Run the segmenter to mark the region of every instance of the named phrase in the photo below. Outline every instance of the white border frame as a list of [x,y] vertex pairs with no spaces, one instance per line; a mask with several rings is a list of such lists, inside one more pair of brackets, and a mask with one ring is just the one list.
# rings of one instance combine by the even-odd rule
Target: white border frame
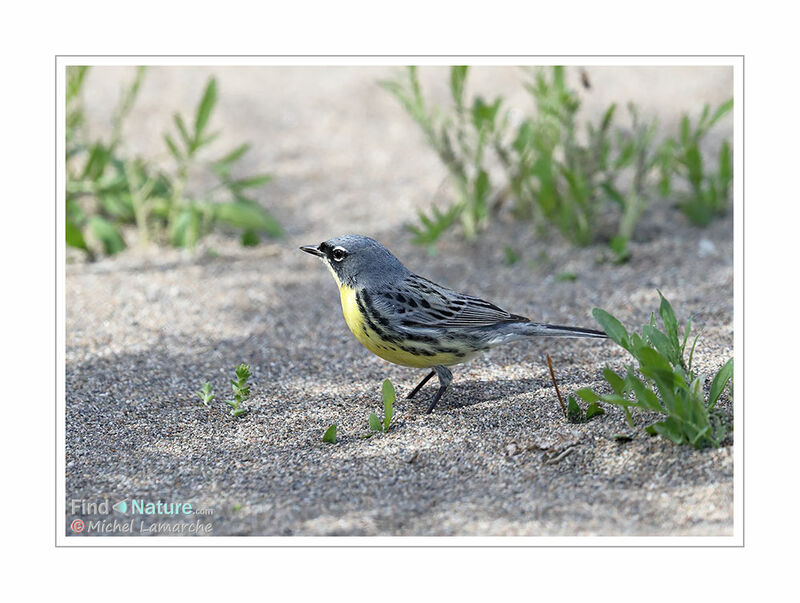
[[[423,546],[446,547],[744,547],[744,542],[744,341],[744,59],[743,55],[663,55],[651,56],[507,55],[361,56],[357,55],[207,56],[123,55],[119,56],[55,55],[56,213],[56,349],[55,476],[56,486],[55,523],[57,547],[407,547]],[[734,510],[733,535],[725,537],[700,537],[686,536],[664,537],[548,537],[403,537],[393,536],[361,537],[298,537],[260,536],[232,537],[228,536],[194,537],[163,536],[152,538],[115,536],[111,537],[79,537],[66,535],[65,492],[65,272],[65,158],[65,106],[65,69],[68,65],[96,65],[207,66],[357,66],[446,65],[461,64],[493,66],[524,65],[651,66],[729,66],[733,67],[734,267],[734,350],[737,399],[734,405],[735,444],[733,448],[734,462]]]

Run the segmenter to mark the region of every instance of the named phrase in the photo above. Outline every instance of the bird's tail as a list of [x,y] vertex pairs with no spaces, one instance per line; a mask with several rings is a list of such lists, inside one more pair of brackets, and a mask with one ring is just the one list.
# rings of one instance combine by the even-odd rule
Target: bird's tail
[[607,338],[606,333],[602,331],[593,329],[565,326],[529,322],[522,325],[522,334],[529,336],[573,337],[590,338]]

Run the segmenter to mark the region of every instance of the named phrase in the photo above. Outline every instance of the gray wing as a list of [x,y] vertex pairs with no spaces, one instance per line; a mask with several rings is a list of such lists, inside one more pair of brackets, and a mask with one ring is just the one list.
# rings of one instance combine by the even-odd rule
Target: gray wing
[[396,286],[383,292],[376,302],[397,317],[399,325],[407,329],[430,328],[465,329],[486,327],[500,323],[515,322],[529,322],[526,317],[512,314],[485,300],[453,291],[414,274],[410,274]]

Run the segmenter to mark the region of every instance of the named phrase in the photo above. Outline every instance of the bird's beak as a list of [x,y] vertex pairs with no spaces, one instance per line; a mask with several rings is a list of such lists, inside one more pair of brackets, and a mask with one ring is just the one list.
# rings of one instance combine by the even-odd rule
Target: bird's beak
[[324,254],[316,246],[308,245],[300,246],[300,250],[310,254],[315,255],[319,257],[324,257]]

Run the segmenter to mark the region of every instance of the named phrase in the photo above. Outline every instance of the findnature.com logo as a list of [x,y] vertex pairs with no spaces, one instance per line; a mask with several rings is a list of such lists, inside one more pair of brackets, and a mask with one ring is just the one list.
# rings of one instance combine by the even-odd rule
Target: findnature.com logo
[[[201,519],[214,513],[212,509],[195,509],[191,502],[176,502],[150,501],[142,499],[123,499],[113,504],[107,499],[100,501],[88,501],[84,499],[71,499],[70,504],[71,515],[93,516],[114,514],[129,517],[131,519],[121,519],[115,516],[111,518],[89,519],[76,518],[69,524],[72,534],[120,534],[211,535],[213,528],[212,522]],[[190,517],[194,517],[194,521],[187,521]]]

